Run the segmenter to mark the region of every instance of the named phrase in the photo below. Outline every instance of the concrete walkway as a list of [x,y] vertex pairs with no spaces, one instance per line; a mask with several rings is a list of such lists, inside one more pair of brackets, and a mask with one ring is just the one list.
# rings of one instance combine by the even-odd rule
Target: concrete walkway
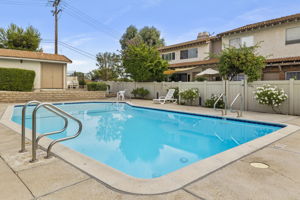
[[[300,131],[293,134],[235,162],[222,168],[211,174],[195,182],[188,185],[181,189],[167,194],[155,195],[139,195],[127,194],[115,190],[93,178],[58,158],[53,158],[49,160],[43,159],[45,152],[39,150],[38,155],[41,160],[37,163],[32,164],[28,162],[30,158],[30,152],[22,154],[18,153],[20,140],[19,134],[0,124],[0,199],[7,200],[28,200],[32,199],[47,200],[119,200],[146,200],[150,199],[165,200],[230,199],[228,200],[241,199],[270,199],[274,200],[291,199],[300,199]],[[244,116],[249,119],[263,119],[276,122],[284,122],[300,126],[300,117],[246,112]],[[169,104],[164,106],[160,105],[154,105],[158,107],[203,113],[210,113],[214,112],[210,109]],[[267,164],[270,168],[264,169],[254,168],[249,164],[252,162],[262,162]],[[147,101],[134,101],[133,103],[146,106],[154,106],[151,102]],[[6,108],[6,104],[0,104],[0,117]],[[27,141],[28,148],[31,143]]]

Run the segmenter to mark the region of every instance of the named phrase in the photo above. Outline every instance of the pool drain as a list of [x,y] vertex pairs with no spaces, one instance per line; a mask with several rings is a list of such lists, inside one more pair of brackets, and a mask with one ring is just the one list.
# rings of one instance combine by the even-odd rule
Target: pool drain
[[188,159],[184,157],[182,157],[181,159],[180,157],[180,162],[183,163],[187,163],[188,161]]
[[265,169],[270,167],[267,165],[268,164],[257,162],[253,162],[249,164],[251,165],[251,166],[256,168]]

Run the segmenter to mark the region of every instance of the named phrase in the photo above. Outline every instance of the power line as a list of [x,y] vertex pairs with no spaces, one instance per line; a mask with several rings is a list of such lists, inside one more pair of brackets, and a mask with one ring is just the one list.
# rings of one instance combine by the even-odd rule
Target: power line
[[[115,39],[117,39],[117,32],[108,26],[94,18],[85,13],[73,6],[66,2],[63,2],[63,7],[66,13],[71,16],[76,18],[85,23],[91,26],[99,31],[103,32],[111,37],[112,37]],[[101,29],[99,28],[102,27]],[[104,30],[103,28],[104,26]]]
[[[58,40],[58,44],[63,46],[68,49],[79,54],[95,61],[96,59],[96,55],[93,54],[88,52],[75,47],[65,42],[59,41]],[[46,43],[54,43],[54,41],[52,40],[44,40],[41,42]]]

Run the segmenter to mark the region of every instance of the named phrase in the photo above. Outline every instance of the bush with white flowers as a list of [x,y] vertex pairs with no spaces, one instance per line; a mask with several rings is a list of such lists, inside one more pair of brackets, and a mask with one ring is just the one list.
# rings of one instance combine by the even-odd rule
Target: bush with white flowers
[[181,98],[182,99],[186,101],[187,101],[191,106],[193,102],[198,96],[199,98],[199,92],[197,88],[191,88],[193,89],[188,89],[180,90],[179,94]]
[[271,106],[271,108],[275,111],[273,112],[278,112],[274,109],[276,108],[280,111],[279,107],[286,99],[287,101],[288,96],[283,89],[281,89],[276,86],[272,86],[268,84],[269,85],[264,85],[261,87],[257,87],[255,93],[254,91],[255,97],[255,98],[258,102],[260,104]]

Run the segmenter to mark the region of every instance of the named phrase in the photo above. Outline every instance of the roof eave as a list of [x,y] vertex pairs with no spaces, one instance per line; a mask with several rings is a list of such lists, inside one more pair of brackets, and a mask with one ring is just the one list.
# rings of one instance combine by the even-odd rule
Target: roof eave
[[71,63],[73,62],[71,60],[67,58],[68,61],[53,60],[41,59],[26,58],[18,57],[4,56],[0,56],[0,59],[4,59],[17,60],[25,60],[29,61],[42,62],[60,63],[66,64]]

